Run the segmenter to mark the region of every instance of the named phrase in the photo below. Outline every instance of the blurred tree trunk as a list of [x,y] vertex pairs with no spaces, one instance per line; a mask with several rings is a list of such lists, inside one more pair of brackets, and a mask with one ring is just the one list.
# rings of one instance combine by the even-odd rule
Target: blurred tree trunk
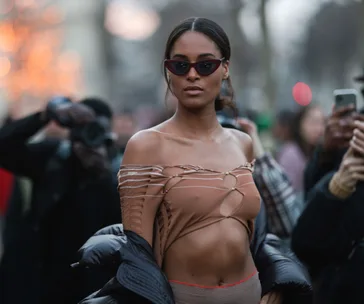
[[[232,26],[232,32],[230,41],[231,45],[232,52],[235,57],[239,57],[243,55],[242,53],[243,51],[240,46],[241,46],[241,32],[239,20],[239,16],[240,12],[243,7],[243,4],[241,0],[230,0],[230,14],[233,25]],[[243,76],[241,72],[244,68],[244,66],[239,66],[236,70],[234,82],[237,86],[239,91],[243,85]],[[236,62],[241,62],[241,60],[237,60]],[[241,58],[236,58],[239,59]]]
[[360,42],[361,49],[360,50],[360,56],[362,67],[363,69],[364,67],[364,1],[361,1],[361,20],[360,33],[361,37]]
[[261,0],[260,7],[259,6],[260,23],[262,34],[262,49],[261,49],[263,69],[263,77],[264,91],[267,101],[266,110],[274,110],[276,105],[276,91],[275,80],[273,75],[272,66],[272,48],[271,44],[269,28],[267,19],[266,8],[269,0]]

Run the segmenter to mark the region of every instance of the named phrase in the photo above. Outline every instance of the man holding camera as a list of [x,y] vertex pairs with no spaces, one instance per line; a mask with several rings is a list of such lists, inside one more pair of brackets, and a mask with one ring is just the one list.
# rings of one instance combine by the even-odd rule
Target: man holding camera
[[[85,99],[78,103],[73,103],[68,98],[59,97],[51,100],[44,111],[33,114],[4,126],[0,131],[0,166],[16,175],[28,177],[32,183],[32,193],[30,209],[23,212],[21,222],[15,231],[9,231],[11,241],[5,249],[0,269],[0,302],[5,304],[30,303],[76,303],[109,279],[108,273],[90,274],[86,271],[73,270],[69,265],[77,259],[76,254],[78,249],[97,230],[108,225],[120,222],[121,216],[118,194],[116,190],[111,165],[114,154],[111,128],[112,112],[106,103],[96,98]],[[50,122],[54,121],[60,125],[69,129],[69,140],[65,141],[51,139],[30,143],[29,139]]]

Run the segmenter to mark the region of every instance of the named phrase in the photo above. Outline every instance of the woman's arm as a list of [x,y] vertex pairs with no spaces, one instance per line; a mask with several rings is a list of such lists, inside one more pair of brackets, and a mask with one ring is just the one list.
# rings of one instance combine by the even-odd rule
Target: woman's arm
[[153,236],[155,217],[162,199],[162,186],[158,185],[149,186],[155,182],[155,175],[150,164],[154,164],[159,154],[159,145],[158,138],[153,131],[144,130],[137,133],[130,139],[126,147],[121,166],[118,175],[118,189],[120,196],[122,216],[122,221],[125,230],[130,230],[142,237],[153,247]]
[[51,156],[55,153],[59,143],[58,141],[48,140],[37,143],[29,143],[30,138],[36,134],[41,128],[45,127],[49,120],[44,119],[41,112],[40,112],[12,122],[0,128],[0,166],[5,169],[19,176],[24,176],[33,179],[39,176],[39,174],[43,173],[45,167]]

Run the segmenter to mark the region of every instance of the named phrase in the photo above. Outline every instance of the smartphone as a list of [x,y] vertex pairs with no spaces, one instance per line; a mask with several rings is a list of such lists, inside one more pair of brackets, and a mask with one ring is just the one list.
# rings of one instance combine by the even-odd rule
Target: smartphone
[[334,91],[335,104],[335,108],[348,107],[346,106],[353,105],[353,111],[356,111],[357,105],[357,98],[358,92],[354,89],[338,89]]

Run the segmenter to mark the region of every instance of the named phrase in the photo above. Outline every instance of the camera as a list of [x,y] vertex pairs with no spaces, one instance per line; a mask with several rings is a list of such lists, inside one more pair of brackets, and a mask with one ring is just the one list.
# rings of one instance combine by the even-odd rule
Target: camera
[[103,117],[99,117],[94,121],[87,123],[88,124],[77,125],[71,128],[71,141],[79,141],[88,147],[92,148],[99,147],[105,144],[109,147],[113,142],[113,137],[111,132],[110,132],[108,123]]
[[56,96],[48,102],[46,110],[48,118],[57,122],[62,126],[70,129],[70,139],[73,141],[78,141],[82,143],[86,146],[92,148],[98,147],[105,144],[111,146],[114,140],[112,132],[110,130],[110,121],[105,117],[97,117],[93,120],[87,123],[80,124],[73,120],[67,112],[63,115],[58,112],[64,108],[67,109],[72,105],[72,101],[69,98],[61,96]]

